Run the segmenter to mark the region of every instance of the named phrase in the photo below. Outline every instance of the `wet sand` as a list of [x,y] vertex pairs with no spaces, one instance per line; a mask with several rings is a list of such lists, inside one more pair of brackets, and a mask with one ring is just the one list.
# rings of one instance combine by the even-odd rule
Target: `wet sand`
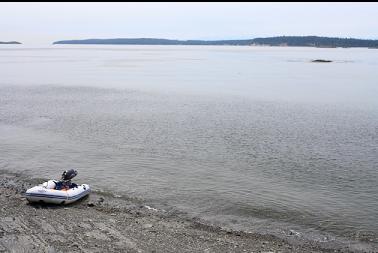
[[43,182],[45,179],[32,179],[22,174],[0,171],[0,252],[267,252],[348,252],[347,249],[334,250],[324,249],[306,242],[296,245],[270,235],[263,235],[227,230],[217,227],[205,225],[201,221],[181,217],[174,213],[160,211],[143,205],[142,201],[133,199],[127,200],[92,192],[90,196],[76,203],[67,206],[32,204],[28,203],[23,194],[30,187]]

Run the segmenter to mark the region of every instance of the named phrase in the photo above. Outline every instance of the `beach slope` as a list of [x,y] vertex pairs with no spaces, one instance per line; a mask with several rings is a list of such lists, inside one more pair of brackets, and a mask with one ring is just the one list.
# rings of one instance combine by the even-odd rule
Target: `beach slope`
[[116,198],[98,193],[93,193],[88,197],[74,204],[63,206],[29,204],[23,195],[26,189],[36,184],[43,182],[43,179],[30,179],[25,175],[1,171],[0,184],[0,252],[141,252],[323,252],[325,251],[312,245],[292,245],[273,236],[255,234],[226,230],[216,227],[205,225],[196,220],[183,218],[174,213],[160,211],[144,205],[139,200]]

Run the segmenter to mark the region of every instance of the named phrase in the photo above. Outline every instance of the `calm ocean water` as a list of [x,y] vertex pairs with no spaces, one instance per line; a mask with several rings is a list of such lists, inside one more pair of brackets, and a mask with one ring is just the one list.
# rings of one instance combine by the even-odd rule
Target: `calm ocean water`
[[[378,49],[331,49],[309,48],[151,46],[52,46],[37,48],[22,46],[0,46],[0,169],[25,172],[40,177],[59,177],[64,169],[73,167],[79,170],[78,181],[88,182],[96,189],[142,198],[156,207],[167,210],[175,209],[215,224],[242,230],[276,234],[294,240],[308,239],[332,245],[348,245],[378,249]],[[319,58],[335,61],[327,64],[309,62]]]

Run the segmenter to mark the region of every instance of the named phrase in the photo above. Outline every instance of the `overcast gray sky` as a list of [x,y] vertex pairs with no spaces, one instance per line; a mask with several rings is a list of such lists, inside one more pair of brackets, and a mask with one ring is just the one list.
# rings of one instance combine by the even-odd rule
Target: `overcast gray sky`
[[0,3],[0,41],[16,40],[28,44],[49,44],[56,40],[94,38],[144,37],[182,39],[241,39],[265,36],[290,35],[311,35],[378,39],[378,3]]

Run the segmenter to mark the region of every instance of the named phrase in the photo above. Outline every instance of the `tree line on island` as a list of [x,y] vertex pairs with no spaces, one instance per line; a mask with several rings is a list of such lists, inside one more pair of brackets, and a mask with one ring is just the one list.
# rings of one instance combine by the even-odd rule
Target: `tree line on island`
[[373,40],[349,38],[336,38],[330,37],[308,36],[279,36],[275,37],[259,38],[240,40],[177,40],[167,39],[145,38],[126,38],[104,39],[67,40],[57,41],[52,44],[96,44],[119,45],[223,45],[246,46],[296,46],[319,47],[328,47],[332,48],[337,47],[361,47],[378,48],[378,40]]
[[[242,46],[289,46],[322,47],[331,48],[342,47],[346,48],[353,47],[357,47],[378,48],[378,40],[366,39],[345,38],[310,36],[278,36],[274,37],[259,38],[239,40],[177,40],[169,39],[147,38],[125,38],[103,39],[66,40],[64,40],[53,42],[53,44],[90,44],[113,45],[219,45]],[[4,42],[0,42],[0,44],[23,44],[16,41]]]

